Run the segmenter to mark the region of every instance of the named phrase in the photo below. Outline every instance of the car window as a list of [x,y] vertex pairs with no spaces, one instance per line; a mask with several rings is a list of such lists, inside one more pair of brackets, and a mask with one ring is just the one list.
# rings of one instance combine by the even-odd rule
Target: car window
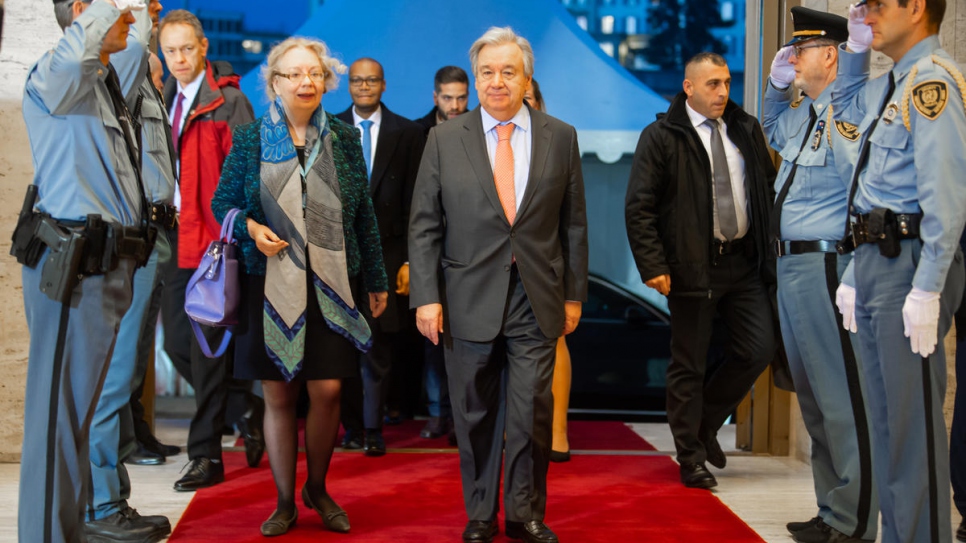
[[628,315],[628,308],[647,320],[655,320],[653,314],[638,301],[599,282],[591,281],[588,287],[588,298],[582,309],[582,318],[609,320],[625,320]]

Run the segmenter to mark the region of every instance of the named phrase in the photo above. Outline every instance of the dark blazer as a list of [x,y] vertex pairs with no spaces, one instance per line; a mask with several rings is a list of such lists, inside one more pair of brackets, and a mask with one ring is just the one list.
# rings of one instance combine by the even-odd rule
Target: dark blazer
[[444,302],[445,330],[457,338],[472,341],[491,341],[501,330],[509,285],[511,260],[515,256],[517,268],[542,333],[551,339],[561,336],[564,327],[564,301],[585,301],[587,290],[588,252],[584,189],[576,131],[573,127],[531,108],[532,140],[530,174],[527,187],[513,226],[509,225],[498,197],[484,139],[481,112],[479,108],[435,127],[430,133],[417,178],[410,222],[409,247],[411,270],[411,307]]
[[[710,290],[710,273],[713,257],[713,235],[711,162],[685,109],[686,96],[683,92],[674,98],[667,112],[643,130],[635,154],[625,200],[626,230],[634,258],[643,282],[666,273],[671,277],[671,295],[707,295]],[[762,279],[768,284],[775,284],[775,260],[768,242],[768,218],[775,198],[774,183],[776,172],[759,122],[730,100],[722,117],[727,124],[727,136],[737,147],[744,158],[746,191],[749,201],[749,233],[756,245]]]
[[[372,173],[369,185],[383,247],[383,256],[390,285],[386,311],[375,321],[384,332],[398,332],[409,317],[407,303],[395,294],[395,280],[398,270],[408,259],[407,234],[412,195],[425,140],[423,129],[415,123],[390,111],[384,104],[380,104],[382,109],[382,119],[376,144],[376,152],[372,165]],[[354,122],[351,107],[335,116],[352,126]]]

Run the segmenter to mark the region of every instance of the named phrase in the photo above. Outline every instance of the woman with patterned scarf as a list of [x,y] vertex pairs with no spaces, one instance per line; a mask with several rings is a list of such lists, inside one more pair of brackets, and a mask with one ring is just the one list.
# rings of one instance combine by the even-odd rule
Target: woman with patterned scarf
[[[263,73],[271,105],[260,120],[236,128],[211,209],[220,222],[231,208],[241,209],[233,227],[242,252],[242,306],[235,348],[235,377],[262,380],[266,407],[264,430],[271,468],[278,493],[277,508],[260,528],[264,536],[283,535],[296,522],[295,485],[298,443],[295,405],[304,382],[310,401],[305,430],[308,479],[300,494],[304,504],[319,514],[327,530],[349,532],[348,516],[326,492],[326,475],[338,432],[341,378],[358,374],[358,354],[371,348],[371,335],[362,311],[378,317],[386,307],[388,285],[359,136],[355,128],[327,114],[321,106],[322,95],[337,86],[337,75],[347,68],[331,56],[323,41],[292,37],[273,47]],[[366,300],[358,308],[354,300]]]

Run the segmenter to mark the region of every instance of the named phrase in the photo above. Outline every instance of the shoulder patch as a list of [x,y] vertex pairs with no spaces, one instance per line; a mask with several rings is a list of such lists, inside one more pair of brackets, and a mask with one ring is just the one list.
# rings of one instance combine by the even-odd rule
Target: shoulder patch
[[844,138],[850,141],[857,141],[860,136],[857,125],[843,121],[835,121],[835,126],[839,134]]
[[805,98],[805,95],[801,95],[791,103],[790,106],[792,109],[796,109],[801,105]]
[[936,119],[946,107],[948,100],[948,88],[946,82],[939,80],[929,80],[916,85],[911,92],[913,104],[916,110],[922,115],[930,120]]

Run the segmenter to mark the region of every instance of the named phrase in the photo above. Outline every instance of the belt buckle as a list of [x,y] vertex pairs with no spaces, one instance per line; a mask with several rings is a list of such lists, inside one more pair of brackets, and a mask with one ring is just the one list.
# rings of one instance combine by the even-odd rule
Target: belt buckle
[[774,240],[775,248],[775,253],[777,257],[782,257],[789,253],[784,251],[784,243],[779,239]]

